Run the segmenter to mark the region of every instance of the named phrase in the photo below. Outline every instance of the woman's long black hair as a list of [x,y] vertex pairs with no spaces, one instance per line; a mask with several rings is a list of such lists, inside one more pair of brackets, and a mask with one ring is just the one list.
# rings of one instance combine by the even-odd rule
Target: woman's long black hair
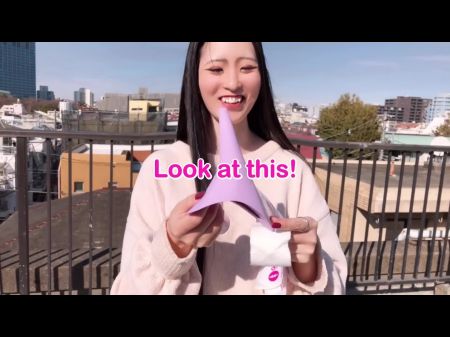
[[[201,97],[198,80],[200,52],[205,42],[191,42],[188,48],[183,79],[181,92],[177,139],[186,143],[190,146],[193,163],[197,163],[197,160],[201,158],[208,163],[208,152],[214,136],[214,131],[211,114],[207,109]],[[259,42],[253,42],[261,78],[261,88],[257,99],[247,118],[250,130],[265,141],[273,140],[279,144],[282,148],[296,152],[295,148],[284,133],[277,117],[273,97],[269,75],[266,65],[262,44]],[[196,187],[197,191],[202,191],[206,189],[210,182],[209,180],[202,180],[196,179]]]

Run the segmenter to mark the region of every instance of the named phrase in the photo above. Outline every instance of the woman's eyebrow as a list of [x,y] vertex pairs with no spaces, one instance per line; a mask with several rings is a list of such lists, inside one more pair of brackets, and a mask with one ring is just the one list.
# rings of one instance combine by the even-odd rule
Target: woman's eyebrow
[[[223,62],[227,63],[228,61],[228,60],[224,58],[220,58],[218,59],[210,59],[207,63],[206,61],[205,65],[216,62]],[[236,61],[245,60],[249,60],[257,63],[257,60],[255,58],[251,57],[240,57],[236,59],[238,60]]]

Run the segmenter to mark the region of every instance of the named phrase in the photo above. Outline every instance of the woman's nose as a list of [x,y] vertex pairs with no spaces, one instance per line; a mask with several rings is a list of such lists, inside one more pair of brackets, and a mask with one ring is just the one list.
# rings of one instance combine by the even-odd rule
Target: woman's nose
[[228,74],[225,85],[226,89],[230,90],[231,91],[235,91],[241,88],[242,84],[241,83],[240,77],[238,72],[232,71],[231,70]]

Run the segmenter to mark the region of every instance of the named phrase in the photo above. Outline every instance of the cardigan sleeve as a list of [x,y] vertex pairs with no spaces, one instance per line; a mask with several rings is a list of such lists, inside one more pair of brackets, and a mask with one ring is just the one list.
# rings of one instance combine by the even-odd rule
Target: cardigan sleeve
[[160,181],[156,180],[153,175],[154,163],[159,154],[155,152],[147,158],[143,164],[137,179],[132,193],[129,212],[123,242],[120,271],[113,283],[111,294],[198,294],[200,289],[201,275],[196,263],[196,252],[195,248],[186,258],[179,258],[172,249],[168,240],[165,224],[166,216],[164,210],[164,196],[159,185]]

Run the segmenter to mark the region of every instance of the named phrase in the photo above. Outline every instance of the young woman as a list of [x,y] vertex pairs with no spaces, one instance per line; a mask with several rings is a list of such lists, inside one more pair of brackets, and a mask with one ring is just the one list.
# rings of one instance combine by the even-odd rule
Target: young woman
[[[245,160],[258,159],[264,162],[289,162],[294,158],[298,171],[295,178],[281,179],[254,179],[257,189],[284,217],[271,217],[273,228],[292,232],[289,246],[292,261],[287,273],[287,294],[344,294],[347,271],[347,264],[325,201],[320,192],[310,168],[299,156],[283,132],[276,115],[269,77],[261,44],[248,42],[197,42],[189,44],[182,86],[177,141],[168,148],[154,153],[144,162],[134,187],[122,250],[121,270],[112,287],[111,294],[199,294],[201,287],[204,294],[262,294],[256,279],[260,267],[250,265],[250,232],[255,220],[251,214],[234,203],[215,204],[192,214],[187,213],[203,195],[210,181],[206,179],[154,179],[155,160],[164,171],[172,164],[196,163],[200,157],[214,167],[219,162],[218,153],[219,110],[222,106],[227,108]],[[201,247],[206,247],[200,270],[196,259]]]

